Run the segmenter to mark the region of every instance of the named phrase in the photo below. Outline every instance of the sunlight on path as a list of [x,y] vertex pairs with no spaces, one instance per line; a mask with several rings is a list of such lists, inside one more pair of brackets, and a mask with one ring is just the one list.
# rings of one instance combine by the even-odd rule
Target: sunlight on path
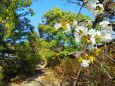
[[[60,80],[56,79],[56,78],[51,70],[47,69],[42,71],[45,73],[41,74],[37,74],[34,76],[30,78],[29,78],[22,82],[18,84],[14,83],[13,83],[8,86],[60,86]],[[38,71],[37,73],[39,73]]]

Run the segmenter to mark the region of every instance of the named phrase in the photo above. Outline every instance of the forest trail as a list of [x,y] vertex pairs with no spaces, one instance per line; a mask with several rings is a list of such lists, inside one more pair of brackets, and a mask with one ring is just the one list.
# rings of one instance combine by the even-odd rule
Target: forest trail
[[30,77],[29,77],[21,82],[18,83],[14,82],[8,85],[11,86],[60,86],[60,81],[61,80],[57,79],[56,78],[51,70],[47,69],[42,69],[44,70],[36,70],[36,74],[34,76]]

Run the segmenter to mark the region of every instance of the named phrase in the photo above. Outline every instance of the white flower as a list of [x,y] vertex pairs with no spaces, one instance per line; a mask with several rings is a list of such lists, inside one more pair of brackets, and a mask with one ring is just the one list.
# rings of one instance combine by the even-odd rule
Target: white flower
[[94,11],[94,10],[96,7],[96,3],[100,1],[97,0],[88,0],[88,3],[87,1],[86,5],[89,10]]
[[98,30],[92,29],[91,28],[88,32],[89,35],[93,37],[97,36],[100,37],[101,36],[101,32]]
[[[99,4],[99,1],[97,0],[87,0],[86,2],[86,6],[95,16],[103,13],[104,11],[104,9],[103,4]],[[88,1],[88,2],[87,3],[87,1]]]
[[104,8],[103,4],[96,3],[96,7],[93,12],[94,15],[96,16],[103,13],[104,12]]
[[106,34],[110,33],[110,31],[106,29],[102,30],[101,31],[102,34]]
[[109,21],[103,21],[99,23],[102,28],[104,28],[108,27],[108,24],[110,24]]
[[112,39],[115,39],[115,31],[112,30],[111,32],[112,36]]
[[54,28],[58,29],[63,26],[62,25],[61,23],[56,23],[54,26]]
[[80,43],[81,39],[81,37],[78,33],[74,33],[75,39],[76,42],[79,43]]
[[96,30],[94,29],[90,29],[89,31],[88,29],[88,34],[93,37],[96,35]]
[[89,30],[85,27],[83,26],[79,26],[75,28],[75,31],[79,33],[80,31],[84,33],[81,34],[83,35],[87,34],[87,30]]
[[86,24],[91,25],[93,24],[92,21],[88,21],[90,20],[86,21]]
[[92,21],[88,20],[83,21],[81,22],[82,26],[86,27],[91,26],[92,26]]
[[109,32],[108,34],[103,34],[102,39],[102,41],[106,42],[110,42],[112,40],[112,36]]
[[94,39],[95,38],[101,38],[102,34],[100,30],[99,32],[98,29],[95,33]]
[[66,25],[67,30],[66,28],[65,32],[67,32],[71,30],[71,27],[69,23],[67,24]]
[[96,11],[97,9],[100,14],[104,12],[104,8],[103,4],[97,4],[96,9]]
[[75,36],[75,41],[78,43],[80,43],[81,39],[80,35],[79,37],[78,35],[76,38]]
[[77,51],[75,55],[77,59],[78,58],[79,58],[83,52],[84,51]]
[[106,27],[101,26],[101,30],[108,30],[108,31],[112,30],[112,26],[107,25]]
[[96,41],[94,37],[91,37],[90,39],[93,45],[96,44]]
[[73,22],[74,27],[75,26],[76,26],[78,22],[75,20]]
[[103,8],[103,4],[97,4],[97,6],[100,6],[98,7]]
[[90,38],[91,44],[88,45],[88,49],[91,50],[95,48],[94,46],[96,43],[96,41],[94,37],[92,37]]
[[100,37],[101,36],[101,32],[97,30],[96,33],[96,35]]
[[82,67],[88,67],[90,62],[90,60],[86,60],[84,59],[81,64]]
[[92,44],[91,43],[88,47],[88,49],[92,51],[93,50],[97,48],[97,46],[95,46]]

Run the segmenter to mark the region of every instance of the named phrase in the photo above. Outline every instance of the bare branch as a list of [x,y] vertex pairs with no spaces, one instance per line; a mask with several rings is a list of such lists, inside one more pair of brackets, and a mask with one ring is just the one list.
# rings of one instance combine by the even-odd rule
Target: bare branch
[[72,79],[76,79],[75,80],[73,84],[73,86],[76,86],[77,80],[80,74],[81,70],[81,68],[83,67],[79,66],[79,69],[77,73],[77,76],[74,78]]
[[112,75],[111,77],[110,75],[101,62],[96,58],[95,58],[99,64],[100,64],[104,71],[107,75],[109,78],[109,79],[113,79]]
[[68,3],[77,4],[77,5],[81,6],[83,5],[78,2],[80,1],[78,1],[66,0]]
[[111,57],[107,55],[104,55],[113,62],[115,62],[115,60]]

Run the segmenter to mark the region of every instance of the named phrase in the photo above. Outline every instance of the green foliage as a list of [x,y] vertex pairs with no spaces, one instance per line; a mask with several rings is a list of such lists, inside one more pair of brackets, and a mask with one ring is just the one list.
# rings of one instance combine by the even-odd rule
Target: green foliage
[[52,25],[56,23],[56,22],[60,22],[65,21],[72,22],[72,20],[76,18],[76,15],[74,13],[63,11],[58,8],[53,8],[53,9],[47,12],[43,17],[44,20],[42,20],[46,23],[44,24],[51,25]]
[[62,11],[62,10],[56,7],[46,13],[45,15],[44,13],[43,20],[44,18],[43,22],[48,25],[52,25],[51,26],[58,22],[65,22],[72,23],[74,19],[75,20],[80,21],[86,20],[89,20],[91,18],[87,16],[86,16],[82,14],[81,14],[78,16],[74,13],[66,11]]
[[4,85],[3,84],[3,80],[4,76],[3,73],[3,69],[0,65],[0,86]]
[[37,65],[39,61],[39,57],[35,55],[37,54],[34,52],[33,53],[33,49],[34,48],[30,47],[29,43],[25,43],[24,42],[20,43],[20,44],[16,46],[16,50],[17,50],[16,54],[18,57],[17,56],[18,61],[17,59],[19,67],[18,71],[19,70],[18,72],[22,73],[20,74],[30,75],[34,74],[36,63]]
[[79,49],[79,45],[78,47],[77,44],[74,39],[73,35],[71,31],[66,33],[65,31],[64,33],[64,29],[63,27],[59,29],[58,30],[53,27],[55,23],[59,23],[61,22],[63,24],[67,23],[72,24],[75,20],[79,21],[88,20],[91,18],[82,14],[79,15],[79,16],[74,13],[63,11],[58,8],[53,8],[53,9],[45,13],[43,17],[43,23],[41,24],[39,24],[38,29],[40,36],[40,37],[42,40],[42,42],[40,42],[42,48],[40,49],[39,53],[40,57],[44,58],[51,59],[49,60],[48,61],[50,65],[50,60],[52,64],[51,65],[56,62],[58,56],[58,58],[66,58],[69,52],[72,52],[76,50],[77,49]]
[[[40,60],[36,50],[33,49],[36,47],[40,47],[38,46],[34,46],[36,42],[37,41],[40,41],[38,40],[36,40],[38,34],[34,31],[34,27],[30,24],[30,21],[27,17],[26,19],[26,15],[32,15],[34,14],[32,9],[30,7],[31,3],[32,5],[32,0],[4,0],[0,1],[0,67],[2,67],[4,71],[2,73],[0,68],[0,80],[6,80],[6,82],[9,81],[16,76],[21,74],[25,75],[29,75],[34,74],[35,66],[35,65],[39,63],[39,59]],[[1,74],[5,75],[4,76],[3,78]],[[34,36],[36,37],[33,37]]]
[[6,64],[2,64],[3,70],[4,68],[4,73],[3,71],[4,75],[4,78],[6,81],[13,77],[15,77],[18,72],[18,68],[17,61],[16,59],[6,59],[8,60],[4,60],[4,63]]
[[24,0],[23,5],[24,6],[26,7],[31,5],[32,1],[33,0]]

